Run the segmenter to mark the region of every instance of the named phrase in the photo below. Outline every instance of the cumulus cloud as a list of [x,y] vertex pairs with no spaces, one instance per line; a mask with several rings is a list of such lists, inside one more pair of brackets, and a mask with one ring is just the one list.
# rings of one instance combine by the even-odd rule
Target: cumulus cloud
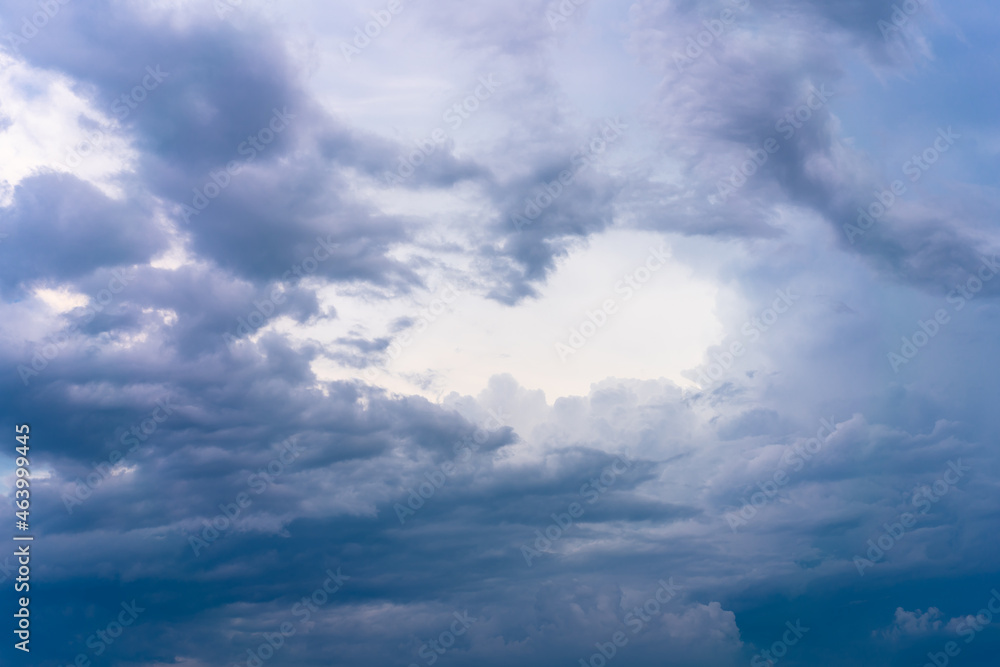
[[896,609],[893,623],[887,630],[882,630],[880,634],[884,638],[896,641],[902,638],[917,638],[941,633],[944,625],[941,610],[931,606],[925,613],[918,609],[912,613],[900,607]]

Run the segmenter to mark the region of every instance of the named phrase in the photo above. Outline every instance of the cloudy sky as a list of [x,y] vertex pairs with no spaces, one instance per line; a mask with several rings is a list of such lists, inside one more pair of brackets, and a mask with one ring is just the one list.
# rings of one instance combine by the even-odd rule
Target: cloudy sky
[[[348,2],[241,0],[0,0],[0,406],[0,488],[14,536],[15,424],[31,427],[31,655],[18,651],[6,624],[2,663],[43,667],[422,666],[995,665],[1000,642],[998,383],[1000,156],[1000,22],[993,2],[926,0],[359,0]],[[0,550],[3,610],[16,609],[14,547]]]

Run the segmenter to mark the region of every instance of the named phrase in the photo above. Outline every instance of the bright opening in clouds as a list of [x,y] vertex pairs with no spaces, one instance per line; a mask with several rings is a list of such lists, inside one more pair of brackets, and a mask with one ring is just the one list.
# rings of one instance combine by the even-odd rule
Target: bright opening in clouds
[[[438,277],[436,289],[423,291],[412,300],[402,299],[391,309],[361,296],[331,291],[330,301],[338,310],[338,320],[304,328],[289,320],[283,329],[295,338],[319,339],[332,348],[343,342],[358,343],[352,334],[384,335],[389,344],[384,354],[373,355],[373,368],[363,375],[396,392],[421,394],[433,400],[451,392],[476,395],[496,373],[508,373],[529,388],[543,390],[550,400],[567,395],[587,395],[592,384],[616,375],[640,379],[668,379],[679,384],[692,384],[681,373],[699,363],[707,348],[720,340],[723,329],[715,317],[717,288],[677,261],[667,240],[651,233],[611,231],[594,238],[588,247],[575,248],[558,260],[542,294],[515,309],[476,293],[463,283]],[[358,372],[332,358],[315,364],[320,378],[348,380]],[[415,319],[414,327],[393,333],[393,323],[401,319]]]
[[0,471],[8,547],[0,551],[5,626],[1,664],[38,667],[491,666],[994,666],[1000,646],[997,415],[1000,171],[998,19],[993,3],[931,0],[590,0],[275,2],[260,0],[0,0],[0,340],[3,443]]

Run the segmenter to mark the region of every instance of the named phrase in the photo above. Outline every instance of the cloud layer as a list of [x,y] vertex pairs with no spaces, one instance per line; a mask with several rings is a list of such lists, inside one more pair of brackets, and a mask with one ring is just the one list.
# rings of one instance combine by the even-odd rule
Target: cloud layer
[[[995,14],[985,2],[950,8],[930,2],[663,2],[365,3],[332,8],[323,3],[0,2],[3,173],[0,197],[1,422],[32,425],[33,665],[578,665],[916,665],[955,642],[964,665],[992,665],[998,645],[993,598],[997,587],[996,325],[997,99],[981,90],[996,66]],[[589,380],[589,391],[564,396],[523,379],[537,348],[558,359],[558,342],[577,349],[561,367]],[[685,331],[705,332],[697,365],[643,354],[689,346]],[[670,269],[655,277],[635,239],[662,241]],[[576,309],[531,320],[532,304],[580,303]],[[0,483],[14,511],[13,456]],[[623,377],[624,360],[643,363],[643,377]],[[0,579],[14,579],[13,559],[0,556]],[[504,339],[503,361],[478,353]],[[674,280],[709,287],[684,293]]]

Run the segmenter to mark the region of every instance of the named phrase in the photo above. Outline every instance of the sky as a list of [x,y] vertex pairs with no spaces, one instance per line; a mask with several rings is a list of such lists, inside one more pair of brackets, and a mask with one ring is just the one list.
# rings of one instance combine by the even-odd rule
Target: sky
[[0,493],[15,537],[18,427],[30,426],[30,653],[15,648],[17,543],[0,550],[5,664],[42,667],[587,666],[994,666],[1000,645],[998,382],[1000,155],[1000,18],[987,0],[586,0],[275,2],[264,0],[0,0],[0,428]]

